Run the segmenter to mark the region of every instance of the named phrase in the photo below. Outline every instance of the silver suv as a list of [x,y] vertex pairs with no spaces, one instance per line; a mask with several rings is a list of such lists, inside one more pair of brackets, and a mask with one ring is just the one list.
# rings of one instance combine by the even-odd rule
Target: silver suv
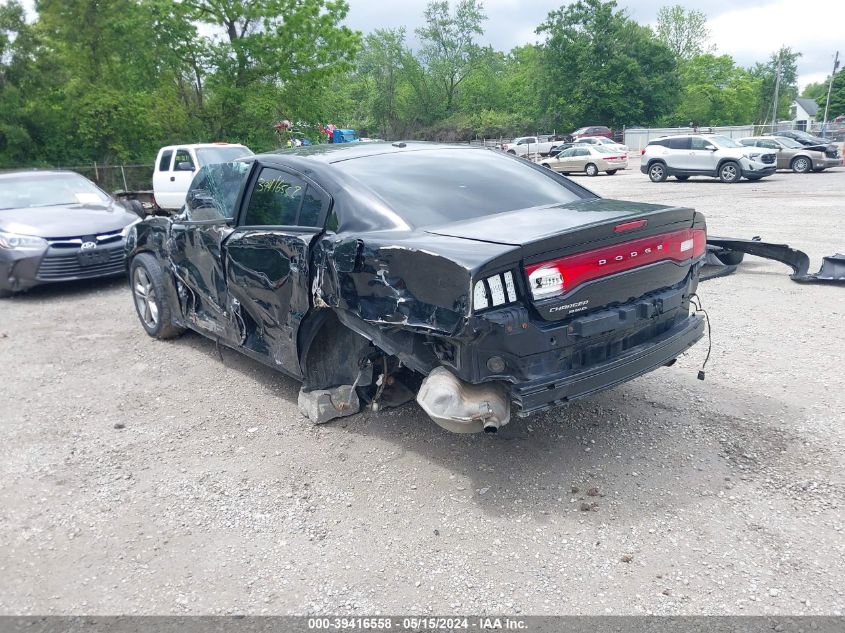
[[776,155],[773,151],[758,147],[746,147],[727,137],[719,135],[681,135],[656,139],[649,142],[644,151],[641,160],[641,172],[648,175],[652,182],[664,182],[668,176],[673,176],[679,180],[686,180],[691,176],[701,176],[716,177],[726,183],[737,183],[742,177],[755,181],[774,173],[776,169]]

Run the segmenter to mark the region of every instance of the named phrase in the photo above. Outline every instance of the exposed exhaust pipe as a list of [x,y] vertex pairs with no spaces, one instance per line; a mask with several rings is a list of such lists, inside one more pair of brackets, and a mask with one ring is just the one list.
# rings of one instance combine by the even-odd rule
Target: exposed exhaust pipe
[[454,433],[496,433],[500,427],[508,423],[510,416],[510,399],[507,387],[504,383],[498,382],[475,385],[462,381],[444,367],[437,367],[426,377],[417,395],[417,401],[423,410],[441,427]]

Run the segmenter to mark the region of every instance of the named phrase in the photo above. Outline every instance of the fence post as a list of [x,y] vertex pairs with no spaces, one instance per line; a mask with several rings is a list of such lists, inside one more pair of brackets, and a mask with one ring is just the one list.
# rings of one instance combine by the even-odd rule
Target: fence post
[[122,164],[120,168],[121,170],[122,178],[124,191],[128,191],[127,183],[126,181],[124,167]]
[[96,182],[99,184],[99,175],[98,170],[97,163],[98,162],[94,161],[95,181]]

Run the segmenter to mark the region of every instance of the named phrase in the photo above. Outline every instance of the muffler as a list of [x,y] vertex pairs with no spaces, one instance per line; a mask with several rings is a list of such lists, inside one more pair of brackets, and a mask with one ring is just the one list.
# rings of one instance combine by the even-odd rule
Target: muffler
[[417,402],[432,420],[444,429],[456,433],[495,433],[510,421],[510,399],[507,387],[504,383],[498,382],[475,385],[462,381],[444,367],[437,367],[425,378],[417,395]]

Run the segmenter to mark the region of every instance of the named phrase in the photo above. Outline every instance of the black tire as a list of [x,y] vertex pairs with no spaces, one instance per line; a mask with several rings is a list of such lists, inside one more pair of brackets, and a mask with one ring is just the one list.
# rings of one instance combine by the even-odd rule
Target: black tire
[[585,167],[584,171],[587,176],[593,177],[598,175],[599,171],[596,165],[592,163],[588,163]]
[[736,161],[726,161],[720,165],[718,169],[718,176],[720,181],[727,184],[738,183],[742,176],[741,167]]
[[612,169],[614,170],[607,170],[606,173],[607,175],[611,176],[617,173],[618,170],[616,169]]
[[507,150],[507,153],[512,155],[516,155],[516,154],[515,150],[514,150],[510,149],[512,150]]
[[663,182],[668,178],[668,172],[665,163],[658,161],[649,165],[648,170],[648,175],[651,181],[656,183]]
[[686,181],[691,177],[688,175],[675,175],[675,178],[679,181]]
[[147,214],[146,210],[141,202],[137,200],[129,200],[125,201],[124,205],[129,211],[134,213],[142,219],[146,218]]
[[547,163],[542,163],[542,167],[549,169],[551,169],[551,166]]
[[806,157],[802,156],[798,156],[792,159],[790,164],[790,168],[796,173],[809,173],[812,169],[812,163],[810,159]]
[[752,181],[759,181],[764,176],[746,176],[747,180]]
[[149,336],[160,339],[167,339],[177,337],[186,330],[173,324],[171,307],[168,302],[165,286],[166,282],[161,267],[153,256],[147,253],[142,253],[132,259],[129,272],[130,286],[136,311],[142,326]]

